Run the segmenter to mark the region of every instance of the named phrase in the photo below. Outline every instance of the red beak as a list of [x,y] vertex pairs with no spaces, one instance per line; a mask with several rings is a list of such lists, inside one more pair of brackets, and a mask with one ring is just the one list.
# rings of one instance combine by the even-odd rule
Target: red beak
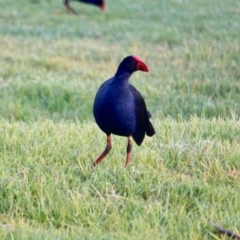
[[147,66],[139,57],[135,56],[133,56],[133,57],[138,64],[137,65],[137,70],[144,71],[145,72],[149,72],[149,70]]
[[146,64],[142,62],[138,62],[137,69],[138,70],[146,72],[149,72],[149,70]]

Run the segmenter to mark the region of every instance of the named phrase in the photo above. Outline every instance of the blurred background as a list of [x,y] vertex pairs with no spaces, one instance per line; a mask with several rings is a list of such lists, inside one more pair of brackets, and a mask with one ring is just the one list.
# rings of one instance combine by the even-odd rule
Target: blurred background
[[106,11],[102,12],[95,6],[71,1],[71,5],[80,15],[68,13],[62,1],[50,0],[0,0],[0,115],[4,118],[24,121],[49,118],[57,121],[64,119],[93,121],[92,106],[95,94],[101,83],[114,75],[120,61],[127,55],[137,55],[150,67],[150,73],[135,73],[131,79],[131,83],[139,89],[146,101],[148,108],[155,117],[159,115],[188,118],[192,115],[203,116],[207,118],[216,117],[230,118],[240,114],[239,102],[240,98],[240,2],[235,0],[204,0],[200,1],[180,0],[136,0],[106,1]]

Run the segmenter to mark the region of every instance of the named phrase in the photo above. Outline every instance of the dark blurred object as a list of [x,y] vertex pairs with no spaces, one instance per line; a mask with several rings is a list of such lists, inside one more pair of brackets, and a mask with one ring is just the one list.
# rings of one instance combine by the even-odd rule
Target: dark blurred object
[[[105,10],[105,1],[103,0],[74,0],[76,1],[84,3],[91,4],[97,6],[103,11]],[[77,15],[78,14],[70,5],[70,0],[64,0],[64,4],[68,11],[69,11]]]
[[234,233],[219,226],[215,224],[212,225],[221,233],[224,234],[229,237],[233,239],[235,239],[240,240],[240,236],[236,234],[234,234]]

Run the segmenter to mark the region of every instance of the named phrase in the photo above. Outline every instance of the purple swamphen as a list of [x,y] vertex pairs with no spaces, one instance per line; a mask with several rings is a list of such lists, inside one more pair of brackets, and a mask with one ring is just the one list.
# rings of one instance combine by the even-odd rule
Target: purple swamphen
[[[103,11],[105,10],[105,1],[103,0],[74,0],[76,1],[85,3],[90,4],[97,6]],[[64,0],[64,4],[68,11],[73,12],[71,13],[77,14],[77,13],[70,5],[70,0]]]
[[120,64],[115,75],[101,85],[95,97],[93,109],[93,112],[96,122],[100,128],[107,136],[107,146],[103,152],[96,160],[93,164],[95,166],[108,154],[112,147],[111,140],[111,134],[128,137],[127,149],[126,168],[130,164],[132,145],[131,136],[132,136],[137,145],[141,145],[146,134],[148,136],[154,136],[155,131],[150,121],[151,114],[147,110],[145,102],[139,91],[129,83],[129,79],[134,72],[139,70],[141,71],[148,72],[149,70],[146,64],[139,58],[135,56],[127,56]]

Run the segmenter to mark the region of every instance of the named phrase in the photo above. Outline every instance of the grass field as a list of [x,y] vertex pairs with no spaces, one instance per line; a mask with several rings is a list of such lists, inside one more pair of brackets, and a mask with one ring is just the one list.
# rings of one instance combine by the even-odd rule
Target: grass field
[[[166,240],[184,239],[188,240],[227,239],[216,232],[210,223],[216,223],[230,230],[240,234],[240,74],[240,2],[235,0],[192,0],[155,0],[107,1],[107,11],[103,13],[93,6],[71,2],[80,15],[76,16],[67,13],[61,1],[48,0],[1,0],[0,5],[0,172],[0,239],[157,239]],[[139,55],[150,68],[150,73],[137,72],[132,77],[130,82],[140,90],[153,116],[152,121],[157,133],[153,138],[146,138],[141,148],[134,145],[131,165],[128,169],[124,169],[126,138],[113,137],[113,149],[107,158],[94,169],[90,165],[104,148],[106,139],[95,123],[92,114],[92,106],[95,93],[102,82],[114,74],[119,63],[126,55]]]

